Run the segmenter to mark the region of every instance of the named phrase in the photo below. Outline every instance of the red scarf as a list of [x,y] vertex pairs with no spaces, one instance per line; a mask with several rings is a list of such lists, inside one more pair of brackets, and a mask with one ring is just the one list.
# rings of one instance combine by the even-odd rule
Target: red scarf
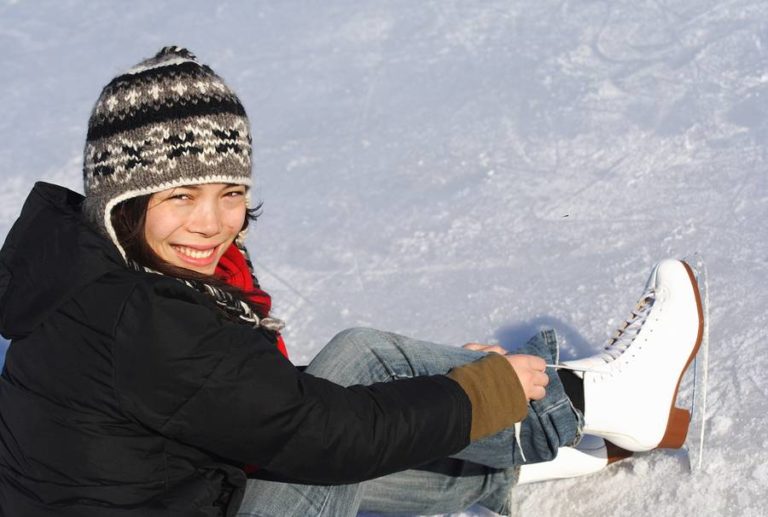
[[[270,295],[258,287],[254,285],[253,277],[243,254],[233,242],[218,262],[215,272],[215,276],[226,283],[243,291],[251,302],[255,304],[257,309],[256,311],[259,317],[267,317],[271,309],[271,299]],[[281,335],[277,333],[277,349],[287,358],[288,356],[286,347]]]

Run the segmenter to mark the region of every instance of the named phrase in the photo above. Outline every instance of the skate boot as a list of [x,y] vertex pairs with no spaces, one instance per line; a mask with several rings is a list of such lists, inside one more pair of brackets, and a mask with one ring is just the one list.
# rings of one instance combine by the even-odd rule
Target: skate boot
[[601,470],[610,464],[633,455],[631,451],[624,450],[599,437],[590,435],[584,435],[576,447],[563,447],[559,448],[557,457],[553,460],[539,463],[521,465],[517,485],[521,485],[551,480],[578,477],[595,473]]
[[697,282],[689,265],[679,260],[664,260],[655,266],[646,285],[646,289],[629,318],[619,329],[602,353],[583,359],[563,362],[563,366],[572,370],[583,379],[585,409],[583,433],[602,437],[622,448],[632,451],[646,451],[656,448],[680,448],[684,444],[690,419],[689,411],[675,406],[680,380],[699,349],[703,333],[703,313]]

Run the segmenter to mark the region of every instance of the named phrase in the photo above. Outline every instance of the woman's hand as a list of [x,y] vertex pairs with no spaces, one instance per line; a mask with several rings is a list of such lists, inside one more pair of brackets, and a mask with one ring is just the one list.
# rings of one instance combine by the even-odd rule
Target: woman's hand
[[523,388],[526,397],[530,400],[537,400],[542,399],[546,393],[545,387],[549,384],[549,378],[545,372],[546,366],[545,360],[537,356],[521,354],[510,354],[504,349],[497,345],[486,345],[479,343],[469,343],[463,346],[467,349],[485,352],[494,352],[504,356],[514,369]]

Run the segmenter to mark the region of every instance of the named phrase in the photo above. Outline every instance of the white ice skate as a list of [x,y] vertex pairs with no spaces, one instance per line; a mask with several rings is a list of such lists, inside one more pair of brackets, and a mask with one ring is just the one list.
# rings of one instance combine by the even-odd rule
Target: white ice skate
[[560,447],[556,459],[546,462],[521,465],[517,485],[521,485],[558,479],[578,477],[595,473],[603,469],[608,465],[622,459],[629,457],[634,453],[617,447],[597,436],[585,435],[576,447]]
[[572,370],[584,380],[585,423],[584,433],[602,437],[622,448],[632,451],[646,451],[656,448],[680,448],[684,444],[690,419],[690,411],[675,406],[679,385],[684,373],[696,355],[702,340],[704,323],[701,300],[696,279],[689,265],[679,260],[664,260],[654,267],[645,289],[630,318],[622,326],[602,353],[583,359],[563,362],[563,366]]

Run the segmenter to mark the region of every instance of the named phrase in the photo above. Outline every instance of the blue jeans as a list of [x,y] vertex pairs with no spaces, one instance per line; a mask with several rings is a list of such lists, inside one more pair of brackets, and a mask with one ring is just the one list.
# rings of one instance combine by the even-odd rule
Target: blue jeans
[[[547,369],[550,379],[545,399],[530,402],[528,416],[522,423],[519,445],[512,427],[493,436],[474,442],[456,455],[413,469],[352,485],[320,486],[283,483],[260,480],[249,480],[238,517],[330,516],[355,516],[359,510],[380,513],[432,514],[458,512],[476,503],[498,513],[505,514],[509,511],[509,492],[516,482],[519,465],[553,460],[559,447],[574,444],[580,437],[583,421],[580,413],[573,408],[555,371]],[[454,367],[475,361],[486,354],[457,347],[438,345],[372,329],[358,328],[340,332],[313,360],[305,371],[343,385],[366,384],[416,376],[446,373]],[[554,331],[546,330],[535,336],[517,352],[541,356],[550,364],[557,360],[558,347]],[[523,449],[525,462],[519,448]]]

